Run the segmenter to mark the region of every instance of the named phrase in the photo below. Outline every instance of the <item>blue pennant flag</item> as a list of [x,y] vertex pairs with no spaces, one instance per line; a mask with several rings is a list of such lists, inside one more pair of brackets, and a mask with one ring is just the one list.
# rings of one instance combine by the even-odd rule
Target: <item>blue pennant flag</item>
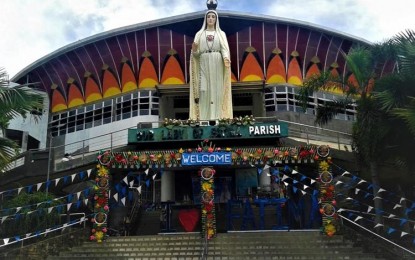
[[147,180],[146,182],[146,186],[149,187],[150,185],[150,180]]
[[70,176],[64,176],[63,181],[65,185],[68,181],[69,177]]
[[414,209],[415,207],[415,202],[413,202],[411,206],[411,209]]
[[301,181],[303,181],[307,178],[303,175],[300,180]]
[[393,228],[389,228],[387,233],[390,234],[396,231],[397,230]]
[[37,236],[41,235],[40,234],[40,231],[36,231],[35,234]]
[[373,189],[373,184],[369,184],[369,186],[367,188],[368,190]]
[[20,235],[19,237],[18,235],[14,237],[16,241],[20,241],[21,240]]
[[353,213],[349,212],[348,215],[349,220],[353,215]]
[[132,176],[133,174],[132,170],[131,172],[130,170],[127,175],[128,176]]
[[297,180],[293,180],[293,184],[297,184],[299,182]]
[[27,187],[27,192],[30,193],[32,192],[33,185],[31,185]]
[[71,202],[73,198],[73,194],[69,194],[67,197],[67,202],[70,203]]
[[353,175],[352,178],[353,181],[356,181],[357,177]]
[[79,175],[81,180],[83,180],[84,176],[85,178],[85,173],[83,170],[82,173],[81,171]]
[[365,199],[369,197],[371,194],[370,193],[366,193],[364,197]]
[[116,191],[119,193],[121,193],[121,186],[118,182],[115,186]]
[[82,203],[82,201],[78,200],[76,204],[76,208],[79,209]]
[[318,190],[314,190],[313,193],[314,196],[318,195],[319,191]]
[[51,184],[51,180],[48,180],[45,184],[47,188],[49,188]]
[[284,171],[289,171],[290,170],[289,166],[286,165],[284,168]]
[[405,212],[406,215],[408,215],[408,213],[412,212],[412,209],[406,209]]
[[401,218],[400,222],[400,226],[402,226],[406,223],[407,223],[408,220],[403,218]]
[[141,175],[137,175],[139,176],[135,176],[135,177],[138,183],[141,179]]
[[295,187],[293,187],[293,192],[296,193],[297,193],[297,190],[299,190]]
[[16,214],[15,215],[15,219],[16,221],[20,219],[21,215],[22,214],[18,213]]
[[130,202],[133,201],[133,192],[128,192],[128,197]]
[[261,175],[263,171],[263,169],[261,168],[257,168],[258,175]]
[[84,190],[84,197],[88,197],[90,192],[90,189],[88,188]]
[[58,205],[57,207],[57,211],[58,213],[62,213],[63,207],[62,205]]
[[276,175],[279,174],[279,170],[275,168],[272,170],[272,175]]
[[125,197],[127,193],[127,188],[125,185],[122,189],[121,194],[122,192],[123,197]]

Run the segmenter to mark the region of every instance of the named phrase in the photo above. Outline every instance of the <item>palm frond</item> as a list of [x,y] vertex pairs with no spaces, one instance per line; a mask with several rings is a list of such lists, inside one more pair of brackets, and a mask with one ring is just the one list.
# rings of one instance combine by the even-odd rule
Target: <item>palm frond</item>
[[346,97],[341,99],[329,101],[324,103],[323,105],[319,105],[317,108],[316,113],[316,117],[315,122],[320,125],[324,125],[328,123],[330,121],[338,114],[344,112],[345,108],[353,103],[354,102],[350,99]]
[[392,111],[392,113],[401,118],[406,122],[409,129],[414,136],[415,134],[415,99],[414,97],[410,97],[411,101],[409,105],[407,107],[403,108],[397,108]]

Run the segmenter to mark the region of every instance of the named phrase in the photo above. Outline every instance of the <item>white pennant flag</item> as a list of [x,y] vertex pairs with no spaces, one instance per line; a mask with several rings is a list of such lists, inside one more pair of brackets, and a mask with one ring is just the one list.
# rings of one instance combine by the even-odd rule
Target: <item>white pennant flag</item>
[[403,232],[402,230],[401,234],[400,238],[401,236],[401,238],[406,235],[408,235],[408,233],[407,232]]
[[373,200],[378,199],[382,199],[382,197],[377,196],[373,198]]
[[305,195],[307,193],[305,191],[301,190],[302,194]]
[[282,178],[282,182],[283,181],[288,178],[290,178],[288,176],[284,174]]
[[297,174],[298,172],[296,170],[292,170],[292,174]]
[[5,245],[7,245],[9,243],[9,239],[11,238],[4,238],[3,240]]
[[312,184],[316,182],[314,179],[310,179],[311,181],[310,180],[311,184]]
[[265,165],[263,169],[264,170],[266,170],[271,167],[269,165]]
[[363,183],[367,182],[364,180],[360,180],[358,183],[358,185],[362,183]]
[[71,177],[71,181],[73,182],[76,176],[76,174],[72,174]]
[[157,173],[155,173],[152,177],[152,178],[154,181],[157,175]]
[[88,204],[89,199],[85,199],[84,201],[84,205],[87,206]]
[[69,211],[72,205],[72,203],[68,203],[70,204],[67,204],[67,211]]
[[284,184],[287,188],[289,185],[289,183],[285,182],[284,183]]
[[368,207],[367,213],[371,212],[373,209],[373,207],[369,206]]
[[16,209],[16,213],[18,213],[21,209],[23,207],[17,207]]
[[379,188],[378,193],[386,191],[385,189]]
[[28,233],[25,235],[27,239],[28,238],[31,236],[31,233]]
[[403,207],[401,205],[397,204],[396,203],[393,209],[397,209],[395,208]]
[[48,215],[49,214],[52,212],[53,208],[54,207],[49,207],[47,211],[48,211]]
[[141,194],[142,185],[141,187],[140,185],[137,189],[138,193]]
[[45,230],[45,235],[50,232],[51,229],[49,228]]
[[363,219],[363,217],[359,216],[353,221],[356,222],[361,219]]
[[18,188],[18,194],[20,194],[20,193],[23,188]]
[[351,174],[347,171],[345,171],[342,175],[342,176],[349,175]]
[[89,179],[92,169],[88,169],[87,172],[87,176]]
[[126,201],[125,197],[121,199],[122,204],[125,206],[125,199]]
[[55,178],[55,186],[57,186],[61,178],[57,178],[56,180]]
[[149,171],[149,169],[146,169],[145,172],[146,175],[148,175]]
[[133,187],[134,183],[134,180],[133,180],[129,183],[129,187]]
[[340,213],[344,211],[343,207],[342,209],[341,207],[338,211],[337,209],[337,213]]
[[43,183],[38,183],[37,186],[37,191],[39,191]]
[[4,216],[1,220],[2,225],[3,223],[8,217],[9,216]]
[[77,192],[77,200],[81,199],[80,198],[81,192]]
[[269,177],[272,175],[269,173],[269,170],[266,175]]
[[127,176],[123,178],[123,180],[128,186],[128,176]]
[[402,197],[400,200],[400,204],[402,204],[402,202],[406,200],[406,198]]
[[115,200],[116,201],[118,202],[118,193],[115,193],[113,197]]
[[376,224],[374,228],[376,228],[384,226],[385,225],[379,223],[377,224]]
[[337,185],[344,183],[341,181],[338,181],[334,184]]
[[86,221],[86,217],[83,217],[79,220],[82,222]]
[[64,228],[68,227],[68,223],[64,223],[63,225],[63,229]]
[[397,216],[393,214],[391,214],[387,217],[390,218],[395,218]]
[[303,185],[304,190],[305,189],[309,188],[309,186],[305,185]]
[[356,188],[355,191],[356,196],[359,192],[361,190],[357,188]]

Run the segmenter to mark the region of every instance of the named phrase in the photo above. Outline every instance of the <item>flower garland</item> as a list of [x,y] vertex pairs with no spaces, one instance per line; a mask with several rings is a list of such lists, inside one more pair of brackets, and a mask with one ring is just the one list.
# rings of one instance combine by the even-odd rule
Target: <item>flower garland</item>
[[320,185],[319,201],[320,207],[320,212],[322,215],[323,224],[322,226],[322,230],[327,236],[331,237],[337,232],[338,228],[338,216],[336,212],[335,187],[333,180],[333,176],[331,170],[331,157],[329,157],[330,149],[328,146],[319,146],[317,149],[317,154],[320,158],[318,165],[319,176],[318,180]]
[[[94,209],[94,216],[91,221],[93,222],[93,227],[91,231],[90,240],[93,241],[101,242],[105,239],[105,235],[107,231],[107,221],[109,210],[108,202],[109,180],[109,172],[106,166],[110,161],[104,163],[104,165],[98,164],[97,167],[97,175],[95,180],[94,191],[94,202],[95,200]],[[102,159],[102,155],[100,159],[98,160]]]
[[199,173],[201,177],[201,209],[202,213],[201,217],[202,225],[202,237],[207,236],[207,239],[210,239],[216,235],[216,218],[215,214],[214,193],[214,178],[215,170],[209,167],[206,167],[201,169]]
[[201,144],[194,148],[181,149],[175,150],[145,151],[138,152],[134,151],[120,152],[101,151],[98,157],[99,162],[103,165],[110,167],[117,168],[164,168],[177,167],[181,165],[182,153],[205,152],[231,152],[232,165],[270,165],[278,163],[307,163],[316,161],[322,158],[317,152],[316,147],[311,145],[296,147],[280,147],[242,148],[234,147],[236,148],[226,147],[225,148],[217,147],[208,140],[203,140]]

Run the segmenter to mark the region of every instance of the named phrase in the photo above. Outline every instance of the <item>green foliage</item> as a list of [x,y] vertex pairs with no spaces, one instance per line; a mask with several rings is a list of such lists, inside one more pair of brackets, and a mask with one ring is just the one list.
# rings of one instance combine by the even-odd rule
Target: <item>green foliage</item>
[[[47,209],[56,206],[62,203],[62,201],[56,200],[54,196],[49,193],[47,196],[45,192],[41,192],[27,193],[23,192],[18,195],[10,199],[6,199],[3,204],[3,209],[1,212],[1,216],[8,216],[0,227],[0,237],[9,237],[17,235],[23,235],[52,227],[61,223],[59,215],[55,207],[50,213]],[[16,208],[21,207],[17,214],[16,212]]]
[[[0,131],[3,131],[7,128],[10,121],[11,120],[20,116],[26,117],[27,114],[34,110],[40,111],[39,110],[43,109],[43,97],[25,86],[9,87],[8,75],[4,69],[0,68]],[[2,137],[0,137],[0,170],[5,169],[8,163],[14,159],[18,152],[18,145],[14,142],[4,137],[4,132]],[[35,119],[39,116],[33,115]]]

